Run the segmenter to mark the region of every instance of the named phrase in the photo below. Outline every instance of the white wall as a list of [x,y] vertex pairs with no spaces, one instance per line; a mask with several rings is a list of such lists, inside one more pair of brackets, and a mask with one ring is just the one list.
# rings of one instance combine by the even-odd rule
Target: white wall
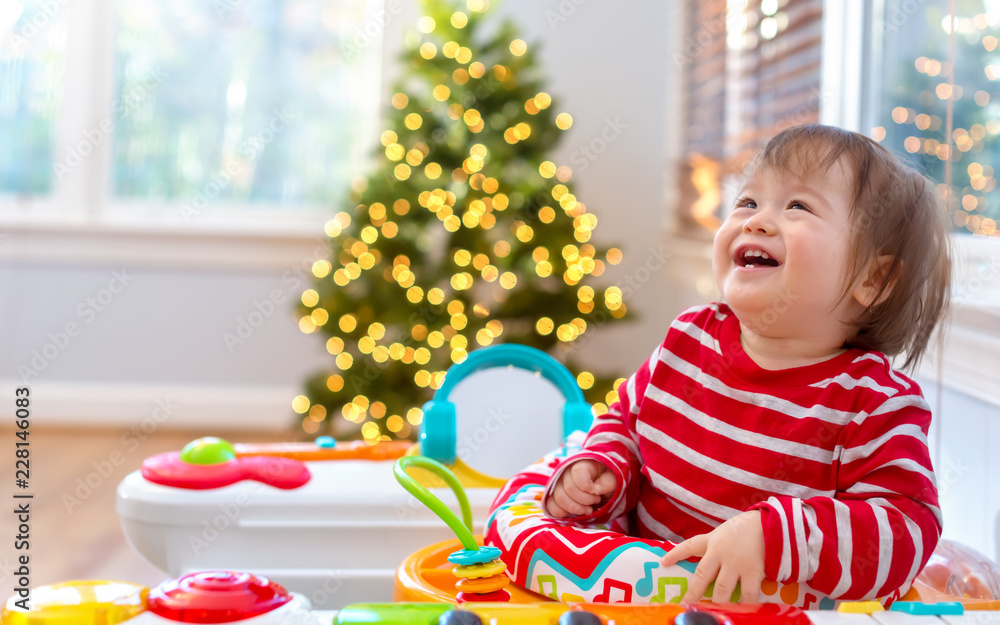
[[[29,367],[36,412],[52,422],[129,424],[152,413],[164,400],[175,407],[164,426],[286,428],[293,423],[289,403],[308,374],[330,365],[320,337],[301,335],[292,314],[293,303],[303,289],[319,238],[290,239],[284,253],[258,257],[253,245],[234,237],[189,243],[200,251],[193,255],[181,244],[174,251],[154,234],[113,234],[90,246],[91,253],[76,255],[72,250],[101,236],[68,227],[54,233],[23,228],[11,229],[0,241],[0,358],[5,388],[13,388]],[[543,42],[541,52],[550,91],[576,120],[554,160],[574,167],[577,195],[600,217],[596,240],[622,247],[626,260],[606,275],[610,281],[636,280],[642,284],[627,304],[642,320],[614,328],[591,328],[580,348],[581,359],[599,369],[627,375],[647,356],[677,310],[664,287],[666,271],[646,269],[658,266],[672,169],[667,163],[676,155],[678,71],[671,60],[670,44],[680,40],[674,4],[648,0],[624,4],[581,0],[506,1],[497,12],[511,16],[521,25],[526,42]],[[409,3],[385,25],[389,39],[414,22]],[[225,344],[226,332],[234,336],[241,321],[261,322],[241,344]],[[390,60],[385,82],[394,77]],[[197,261],[215,254],[220,261]],[[126,277],[115,282],[116,270]],[[595,157],[583,156],[587,146]]]

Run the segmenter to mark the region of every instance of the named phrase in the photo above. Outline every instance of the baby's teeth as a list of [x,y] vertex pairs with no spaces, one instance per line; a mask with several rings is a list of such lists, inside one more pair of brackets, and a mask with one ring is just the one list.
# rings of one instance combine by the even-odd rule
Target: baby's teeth
[[762,252],[760,255],[765,259],[769,259],[770,258],[768,254],[766,252]]

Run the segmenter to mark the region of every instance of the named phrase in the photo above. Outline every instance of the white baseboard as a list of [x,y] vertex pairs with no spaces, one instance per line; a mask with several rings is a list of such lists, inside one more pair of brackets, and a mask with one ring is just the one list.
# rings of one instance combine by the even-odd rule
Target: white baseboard
[[[225,430],[293,431],[295,421],[290,405],[292,398],[302,390],[295,386],[246,386],[147,385],[65,382],[36,380],[29,384],[32,427],[61,426],[132,427],[174,429],[197,429],[212,433]],[[6,422],[10,422],[14,408],[13,390],[26,385],[12,379],[0,381],[4,394],[12,398],[0,407]]]

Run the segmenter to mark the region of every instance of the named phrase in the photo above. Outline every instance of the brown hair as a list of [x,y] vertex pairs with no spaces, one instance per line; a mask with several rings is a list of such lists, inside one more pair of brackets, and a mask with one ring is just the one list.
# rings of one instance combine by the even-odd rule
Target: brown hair
[[845,276],[845,299],[878,256],[889,256],[892,260],[873,302],[855,323],[856,330],[845,346],[880,351],[890,356],[906,353],[903,369],[915,369],[925,351],[932,332],[947,310],[950,290],[951,266],[948,239],[949,225],[927,179],[900,161],[875,141],[858,133],[824,125],[804,125],[786,129],[771,139],[749,164],[747,173],[761,167],[787,172],[802,178],[826,171],[841,159],[855,183],[851,211],[850,265]]

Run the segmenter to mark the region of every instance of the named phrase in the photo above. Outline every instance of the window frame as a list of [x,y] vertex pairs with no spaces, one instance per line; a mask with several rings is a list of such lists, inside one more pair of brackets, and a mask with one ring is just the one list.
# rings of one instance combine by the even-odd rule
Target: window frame
[[[917,370],[917,375],[1000,407],[1000,336],[1000,237],[983,237],[954,233],[950,237],[953,253],[953,289],[950,314],[945,327],[932,338],[928,354]],[[858,3],[824,0],[822,96],[826,105],[821,107],[821,122],[842,127],[869,135],[875,125],[876,85],[882,69],[881,36],[885,4],[880,0],[869,3]],[[849,36],[860,23],[863,36]]]
[[[314,253],[317,241],[324,241],[323,226],[338,209],[332,206],[306,205],[290,209],[274,203],[217,203],[211,211],[185,218],[178,209],[179,201],[116,199],[110,195],[113,120],[114,0],[78,0],[55,5],[73,21],[66,38],[63,99],[55,120],[53,154],[54,162],[64,162],[69,149],[95,130],[102,139],[89,142],[93,151],[61,179],[54,173],[52,192],[44,196],[0,195],[0,260],[16,262],[123,263],[206,269],[225,267],[285,268]],[[399,27],[389,20],[403,21],[385,0],[366,0],[365,19],[381,25],[368,44],[380,47],[380,54],[369,55],[364,91],[374,110],[365,120],[358,153],[364,155],[377,143],[383,92],[382,79],[402,48],[401,37],[384,36],[386,29]],[[364,159],[354,155],[355,175],[363,174]]]

